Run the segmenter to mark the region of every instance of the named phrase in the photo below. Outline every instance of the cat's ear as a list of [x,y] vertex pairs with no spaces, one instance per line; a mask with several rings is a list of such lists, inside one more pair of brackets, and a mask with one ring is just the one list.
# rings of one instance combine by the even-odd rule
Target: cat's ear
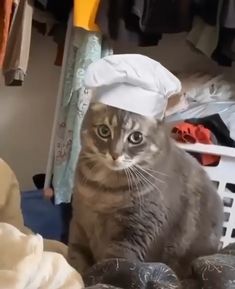
[[151,120],[157,128],[159,126],[164,122],[164,119],[161,120],[158,118],[153,117],[155,118],[151,118]]
[[160,120],[161,119],[156,119],[156,123],[157,127],[159,127],[163,125],[165,121],[165,116],[162,116],[164,117]]

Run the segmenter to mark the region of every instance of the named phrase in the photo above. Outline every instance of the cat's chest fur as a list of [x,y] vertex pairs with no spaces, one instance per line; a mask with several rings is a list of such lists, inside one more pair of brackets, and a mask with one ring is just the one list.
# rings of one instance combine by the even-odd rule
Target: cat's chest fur
[[[95,259],[97,260],[102,259],[102,255],[104,251],[104,249],[108,244],[113,235],[117,235],[120,229],[119,223],[112,215],[109,208],[109,212],[103,213],[99,210],[95,210],[91,208],[90,204],[89,204],[84,200],[80,194],[77,205],[76,211],[77,219],[80,225],[83,229],[86,235],[89,244],[88,244],[92,252]],[[102,210],[105,211],[104,208],[106,206],[102,206]],[[84,188],[82,192],[85,192]],[[98,208],[101,209],[101,207]]]
[[[152,192],[152,187],[148,194],[140,197],[131,198],[129,194],[121,191],[112,192],[99,190],[97,187],[93,187],[87,183],[78,182],[75,196],[76,200],[76,218],[81,226],[84,230],[89,243],[89,246],[95,259],[98,260],[102,259],[102,255],[112,239],[121,238],[126,236],[132,232],[139,230],[141,235],[144,228],[146,236],[150,237],[148,242],[149,250],[154,244],[155,235],[159,234],[159,230],[163,224],[167,222],[167,220],[170,216],[164,200],[157,192]],[[174,214],[174,208],[171,208],[171,218]],[[165,186],[165,190],[168,190],[169,188]],[[171,180],[171,184],[173,185],[173,180]]]

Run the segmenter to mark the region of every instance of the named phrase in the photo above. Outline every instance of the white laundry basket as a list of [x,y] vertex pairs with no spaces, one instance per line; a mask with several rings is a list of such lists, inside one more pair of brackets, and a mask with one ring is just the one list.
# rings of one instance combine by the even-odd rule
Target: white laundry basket
[[212,167],[204,167],[212,181],[218,185],[218,192],[222,199],[224,204],[224,221],[222,242],[224,247],[233,242],[235,242],[235,192],[230,191],[227,186],[232,184],[235,185],[235,148],[226,147],[222,146],[211,145],[197,144],[178,144],[180,147],[189,152],[205,153],[209,153],[215,155],[221,156],[218,166]]

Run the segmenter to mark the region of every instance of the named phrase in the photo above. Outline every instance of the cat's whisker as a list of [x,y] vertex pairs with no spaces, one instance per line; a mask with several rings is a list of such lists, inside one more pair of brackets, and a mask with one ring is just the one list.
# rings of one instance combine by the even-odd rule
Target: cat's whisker
[[144,179],[143,180],[141,176],[139,176],[137,172],[133,169],[133,174],[134,174],[136,179],[138,180],[138,184],[140,185],[140,190],[138,186],[138,197],[140,204],[141,208],[142,207],[142,203],[143,197],[145,194],[145,190],[149,187],[149,183],[147,183]]
[[169,177],[169,175],[165,173],[161,172],[160,171],[147,168],[144,169],[147,171],[151,172],[167,177]]
[[144,180],[151,186],[156,189],[157,189],[158,192],[161,193],[161,191],[159,187],[154,184],[145,176],[143,174],[138,168],[139,167],[134,166],[136,173]]
[[[164,177],[168,177],[168,174],[164,173],[160,171],[148,168],[145,167],[144,169],[149,172],[154,173],[158,175],[160,175]],[[142,169],[143,167],[139,165],[135,165],[141,167]]]
[[161,183],[165,184],[166,182],[162,180],[161,179],[156,177],[156,176],[153,175],[145,169],[138,165],[136,165],[137,168],[148,175],[149,176],[155,180],[160,182]]
[[134,190],[135,180],[135,176],[134,178],[132,171],[131,173],[130,169],[128,169],[130,174],[131,182],[132,187],[132,191]]
[[[150,183],[145,180],[139,173],[140,172],[135,171],[137,170],[133,168],[133,171],[137,178],[139,178],[140,181],[144,189],[145,188],[150,186]],[[143,195],[143,192],[142,193]]]
[[146,184],[142,182],[144,181],[139,177],[140,176],[136,174],[136,169],[133,167],[130,168],[130,169],[134,175],[138,180],[138,184],[139,182],[144,188]]
[[130,177],[132,192],[134,189],[133,176],[130,170],[128,168],[129,175]]
[[125,174],[126,174],[128,185],[129,192],[131,192],[130,182],[129,177],[129,173],[127,169],[124,169]]
[[134,179],[133,174],[130,169],[131,168],[127,168],[130,178],[132,186],[132,190],[134,190],[134,184],[136,187],[135,181],[135,177]]
[[[140,214],[142,214],[142,196],[139,189],[138,184],[136,180],[137,179],[139,183],[139,179],[138,177],[135,173],[135,172],[130,169],[132,168],[129,168],[131,174],[133,178],[136,188],[139,202]],[[134,177],[133,175],[134,173]]]

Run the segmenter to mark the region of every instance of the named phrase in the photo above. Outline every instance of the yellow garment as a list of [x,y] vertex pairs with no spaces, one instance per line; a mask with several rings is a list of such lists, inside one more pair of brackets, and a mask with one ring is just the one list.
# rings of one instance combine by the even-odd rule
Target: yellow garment
[[98,26],[95,22],[96,15],[98,8],[100,0],[74,0],[74,25],[75,27],[79,27],[89,31],[99,31],[99,27]]

